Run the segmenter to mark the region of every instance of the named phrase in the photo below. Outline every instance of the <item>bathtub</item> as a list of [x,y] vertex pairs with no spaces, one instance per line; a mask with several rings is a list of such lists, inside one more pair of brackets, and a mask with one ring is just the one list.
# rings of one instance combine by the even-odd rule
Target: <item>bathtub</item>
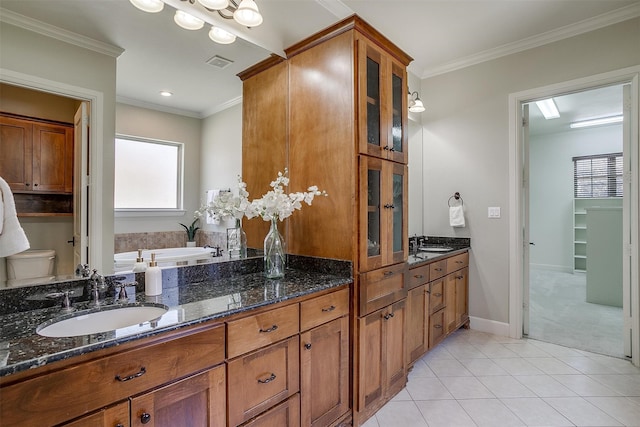
[[[152,249],[150,250],[146,249],[141,252],[145,263],[151,262],[151,253],[156,253],[155,258],[159,266],[191,265],[196,263],[209,261],[213,259],[213,251],[211,248],[197,247],[182,247],[178,248]],[[138,251],[128,252],[118,253],[114,255],[114,267],[115,271],[131,270],[138,256]]]

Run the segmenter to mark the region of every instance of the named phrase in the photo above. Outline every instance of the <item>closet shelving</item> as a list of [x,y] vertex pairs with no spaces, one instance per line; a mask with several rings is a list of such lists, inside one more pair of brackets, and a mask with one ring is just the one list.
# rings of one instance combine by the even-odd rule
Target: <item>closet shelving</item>
[[574,272],[582,273],[586,272],[587,264],[587,223],[586,219],[587,215],[587,209],[594,207],[622,207],[622,198],[575,198],[573,205],[573,268]]

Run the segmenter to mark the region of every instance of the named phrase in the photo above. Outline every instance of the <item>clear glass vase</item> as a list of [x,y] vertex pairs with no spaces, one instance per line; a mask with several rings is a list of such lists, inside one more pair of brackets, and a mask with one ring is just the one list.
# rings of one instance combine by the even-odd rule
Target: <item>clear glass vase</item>
[[266,278],[280,278],[284,277],[285,271],[286,257],[285,242],[277,227],[277,219],[272,219],[270,229],[264,241],[264,273]]
[[246,258],[247,254],[247,238],[246,234],[242,228],[240,220],[236,218],[235,223],[235,227],[227,229],[227,252],[230,258]]

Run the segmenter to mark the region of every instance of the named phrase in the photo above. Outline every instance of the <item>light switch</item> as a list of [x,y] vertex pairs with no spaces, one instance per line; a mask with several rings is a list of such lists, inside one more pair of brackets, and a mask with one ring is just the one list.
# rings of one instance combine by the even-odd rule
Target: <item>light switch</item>
[[488,218],[495,219],[500,218],[501,216],[501,208],[499,207],[488,207]]

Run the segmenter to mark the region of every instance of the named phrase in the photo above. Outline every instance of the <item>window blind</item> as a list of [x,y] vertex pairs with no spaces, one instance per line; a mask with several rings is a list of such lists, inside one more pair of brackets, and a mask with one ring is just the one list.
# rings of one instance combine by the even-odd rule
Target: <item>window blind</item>
[[574,198],[600,198],[623,197],[623,153],[611,153],[607,154],[573,157],[574,167]]

